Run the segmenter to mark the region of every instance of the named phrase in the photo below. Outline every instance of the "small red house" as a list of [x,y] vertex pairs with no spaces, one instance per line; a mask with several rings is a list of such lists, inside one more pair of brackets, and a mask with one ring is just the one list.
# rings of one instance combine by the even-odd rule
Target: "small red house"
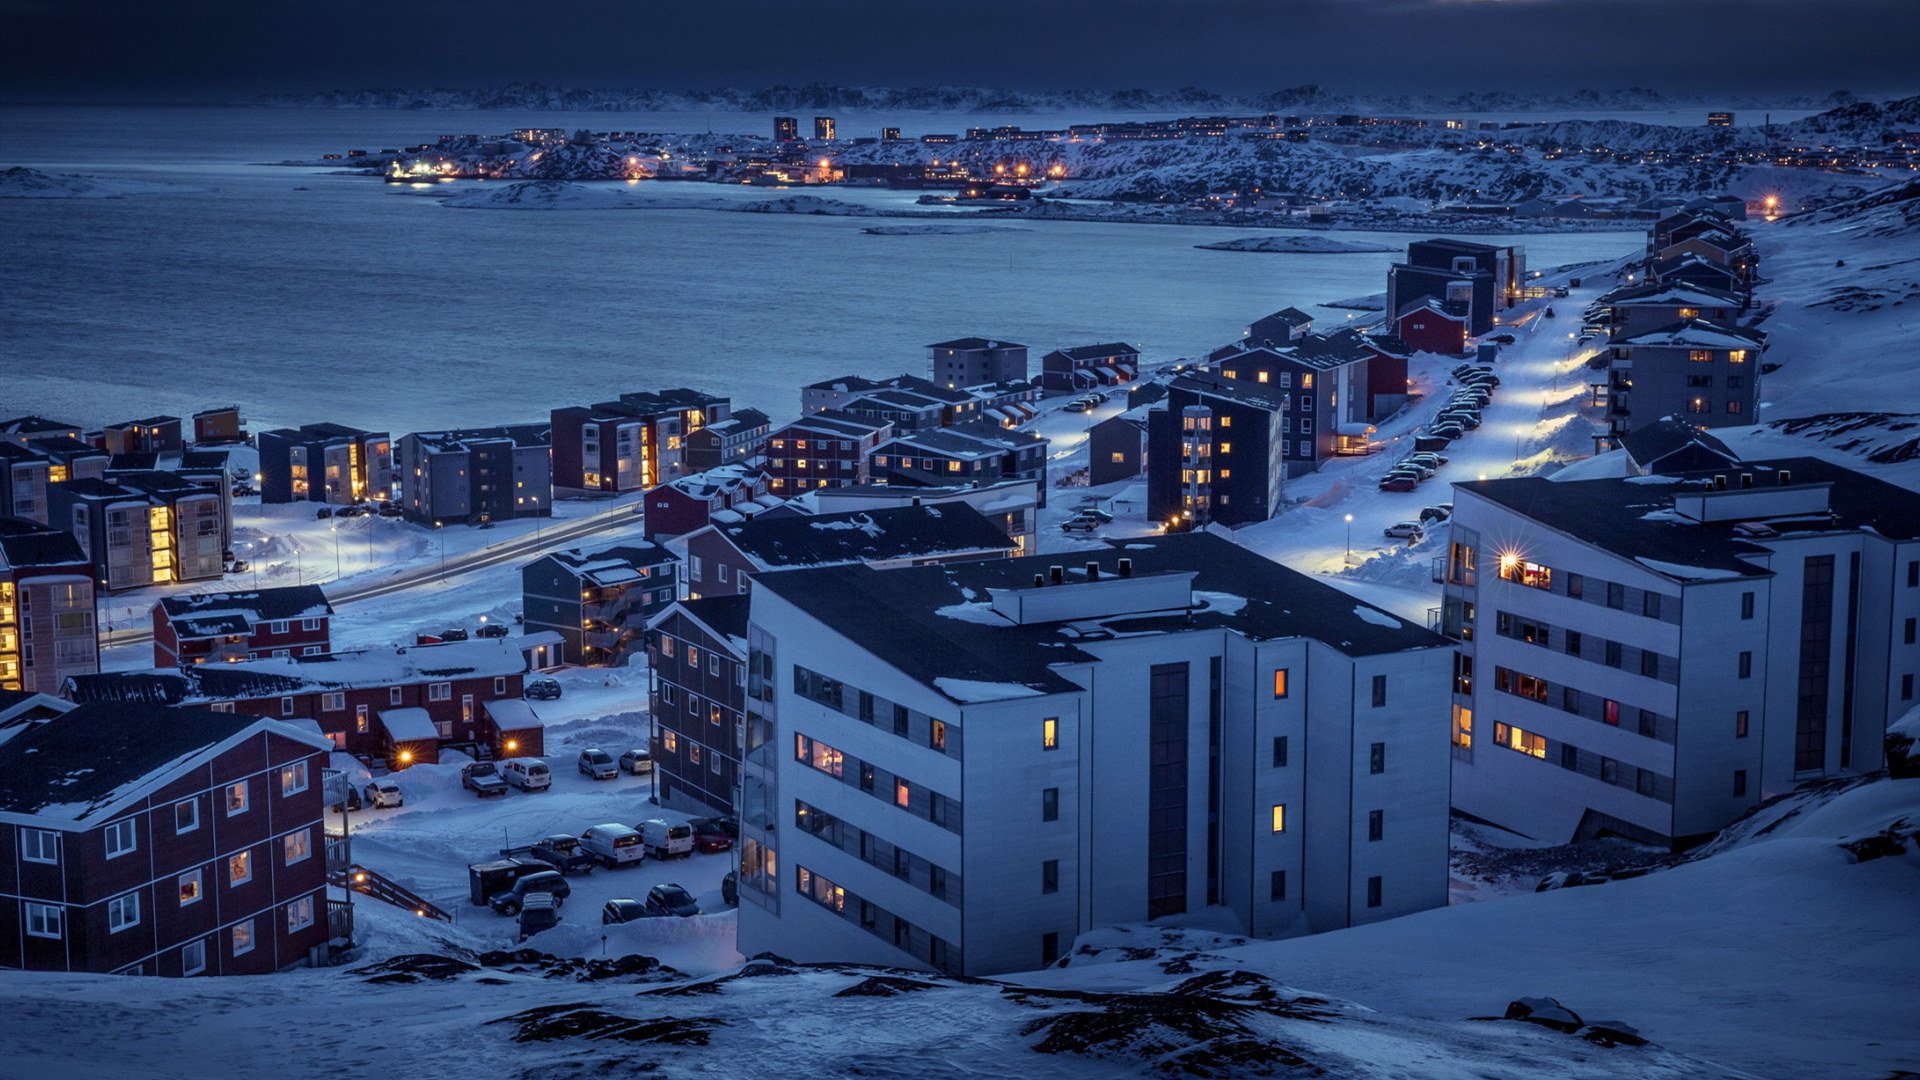
[[263,658],[319,655],[330,651],[330,621],[333,611],[319,586],[295,586],[243,592],[225,592],[171,596],[156,603],[152,611],[155,667],[185,667],[208,662],[233,662]]
[[1367,362],[1367,391],[1368,397],[1367,420],[1381,420],[1400,409],[1408,399],[1408,360],[1414,350],[1404,341],[1394,336],[1375,334],[1362,338],[1371,354]]
[[119,703],[81,705],[0,745],[0,968],[172,976],[266,974],[306,961],[330,941],[321,773],[332,745],[290,724],[233,712]]
[[761,508],[755,501],[769,494],[769,481],[766,469],[740,464],[717,466],[704,472],[670,481],[649,490],[644,497],[644,535],[650,540],[684,535],[698,530],[717,520],[743,520]]
[[1401,312],[1394,322],[1395,334],[1413,350],[1457,356],[1465,351],[1470,319],[1467,312],[1450,310],[1443,302],[1429,298],[1414,302]]

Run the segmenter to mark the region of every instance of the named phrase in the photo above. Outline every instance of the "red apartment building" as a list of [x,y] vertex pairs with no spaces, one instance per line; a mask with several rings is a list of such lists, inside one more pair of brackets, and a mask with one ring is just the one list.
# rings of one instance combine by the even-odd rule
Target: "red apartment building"
[[330,942],[321,773],[332,744],[292,725],[239,713],[138,704],[87,704],[45,722],[0,745],[0,968],[171,976],[265,974],[307,961]]
[[180,595],[161,599],[152,610],[155,668],[184,667],[210,662],[225,663],[276,657],[308,656],[331,652],[330,625],[332,610],[319,586],[295,586],[243,592]]
[[785,498],[816,489],[864,484],[870,480],[870,457],[875,448],[894,435],[893,425],[888,421],[831,410],[808,415],[769,433],[764,454],[771,494]]
[[550,410],[552,484],[556,492],[613,494],[646,489],[683,474],[685,435],[730,417],[729,399],[683,388],[624,394],[618,400]]
[[394,769],[438,761],[438,746],[491,747],[502,756],[543,753],[540,729],[527,727],[522,712],[526,657],[512,638],[500,638],[200,665],[186,669],[112,672],[70,678],[66,685],[67,696],[76,702],[200,706],[285,719],[313,719],[336,748],[369,758],[382,758]]
[[735,464],[717,467],[663,484],[648,491],[644,501],[644,536],[650,540],[686,535],[716,521],[741,521],[766,508],[760,501],[767,498],[770,488],[766,470],[755,466]]

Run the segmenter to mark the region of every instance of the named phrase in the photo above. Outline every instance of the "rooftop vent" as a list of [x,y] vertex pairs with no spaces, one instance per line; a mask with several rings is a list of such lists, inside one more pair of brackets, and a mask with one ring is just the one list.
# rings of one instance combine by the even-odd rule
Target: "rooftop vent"
[[1779,486],[1784,487],[1791,485],[1792,475],[1791,470],[1781,469],[1777,473],[1777,481]]
[[1056,585],[1064,583],[1064,567],[1059,565],[1054,565],[1049,567],[1049,578],[1051,582]]
[[1037,588],[1044,587],[1046,583],[1046,576],[1041,573],[1035,573],[1033,581],[1033,585]]
[[1723,474],[1716,474],[1713,478],[1713,490],[1720,491],[1727,490],[1727,477]]
[[1085,564],[1086,574],[1089,581],[1095,581],[1099,580],[1100,574],[1100,568],[1097,561],[1091,561]]
[[1753,487],[1753,475],[1750,473],[1742,473],[1740,476],[1740,485],[1742,489],[1749,489]]
[[1122,577],[1128,577],[1132,576],[1133,562],[1132,558],[1121,558],[1118,562],[1118,574]]

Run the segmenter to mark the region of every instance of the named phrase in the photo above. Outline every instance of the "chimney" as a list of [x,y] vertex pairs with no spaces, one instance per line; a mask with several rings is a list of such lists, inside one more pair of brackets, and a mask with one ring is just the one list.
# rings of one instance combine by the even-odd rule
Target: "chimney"
[[1750,489],[1753,485],[1753,477],[1751,473],[1740,473],[1741,488],[1746,489]]
[[1099,580],[1100,574],[1100,568],[1097,561],[1091,561],[1085,564],[1087,577],[1089,581],[1095,581]]
[[1120,577],[1130,577],[1132,573],[1132,558],[1121,558],[1118,562],[1118,573]]
[[1046,583],[1046,575],[1037,572],[1034,576],[1033,585],[1037,588],[1043,587]]
[[913,496],[910,504],[914,507],[919,507],[922,503],[922,499],[918,496]]
[[1784,469],[1779,469],[1777,473],[1777,481],[1779,486],[1783,487],[1790,486],[1792,478],[1792,474],[1790,470]]
[[1713,490],[1718,491],[1723,491],[1727,489],[1727,477],[1723,474],[1716,474],[1713,478]]
[[1049,567],[1049,577],[1052,584],[1058,585],[1064,583],[1064,567],[1059,565],[1054,565]]

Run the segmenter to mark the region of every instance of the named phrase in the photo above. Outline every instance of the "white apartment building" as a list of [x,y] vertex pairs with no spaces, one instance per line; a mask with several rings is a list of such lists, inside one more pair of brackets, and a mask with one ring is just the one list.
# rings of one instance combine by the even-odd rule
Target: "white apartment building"
[[740,949],[811,961],[860,961],[979,975],[1032,968],[1054,961],[1087,929],[1219,909],[1250,935],[1279,938],[1375,921],[1446,903],[1449,805],[1446,706],[1453,651],[1444,639],[1210,534],[1144,539],[1071,557],[1044,556],[888,570],[849,566],[759,574],[751,599],[746,745],[741,792]]
[[1920,495],[1821,460],[1732,464],[1707,472],[1557,482],[1531,477],[1456,484],[1449,551],[1434,568],[1445,584],[1440,629],[1460,643],[1454,691],[1454,808],[1537,839],[1561,842],[1609,833],[1681,848],[1706,837],[1764,799],[1808,780],[1867,772],[1881,767],[1886,724],[1913,705],[1920,662]]

